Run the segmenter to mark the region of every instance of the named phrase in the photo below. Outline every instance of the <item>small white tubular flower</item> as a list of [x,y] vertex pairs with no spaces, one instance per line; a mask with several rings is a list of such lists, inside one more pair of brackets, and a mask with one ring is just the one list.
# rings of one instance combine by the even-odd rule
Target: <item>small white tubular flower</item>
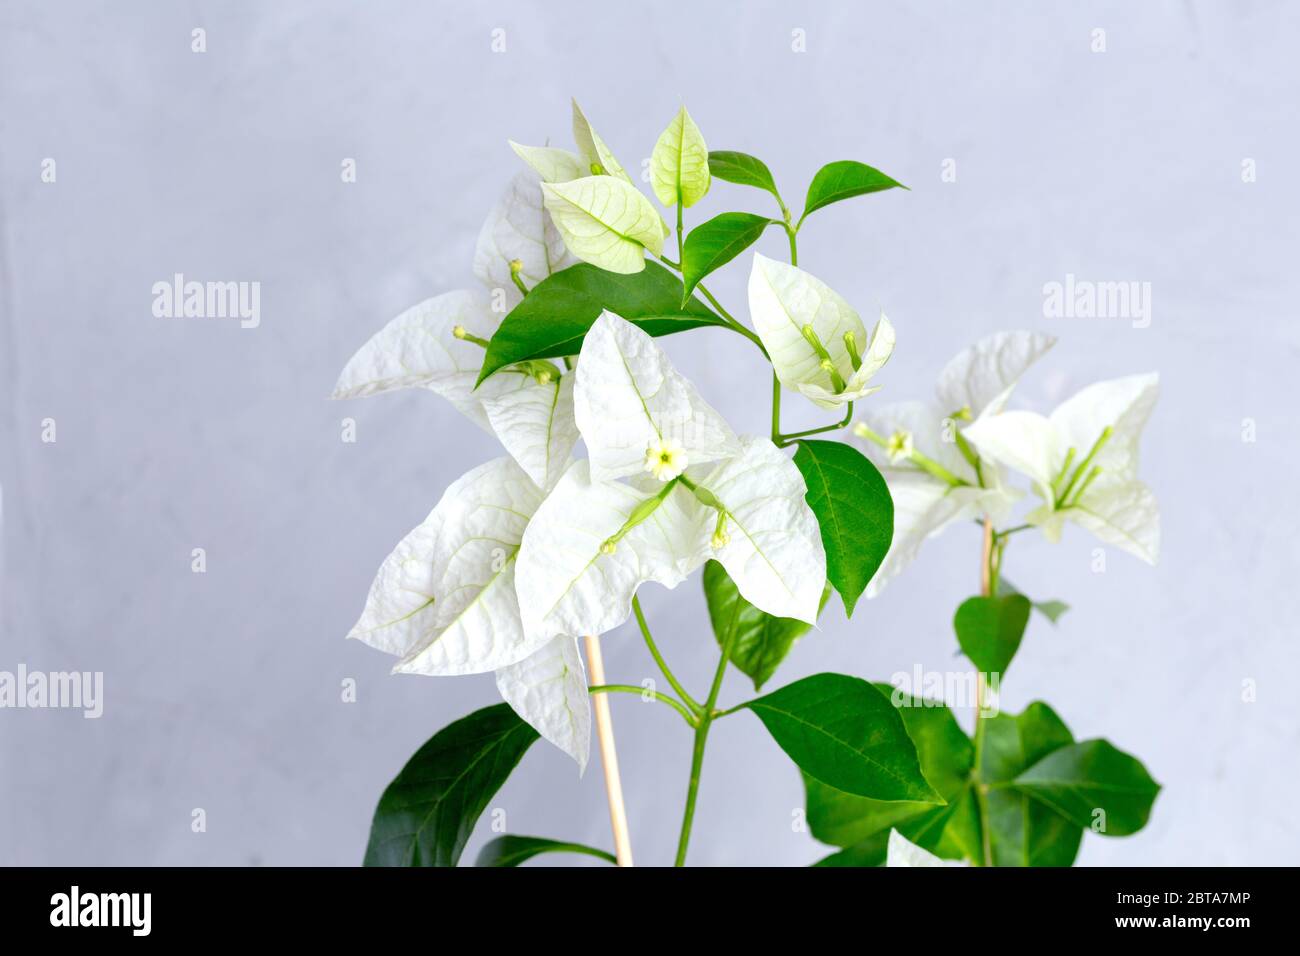
[[542,191],[538,175],[525,170],[515,176],[481,227],[474,254],[474,275],[493,293],[504,297],[505,305],[512,307],[522,300],[522,293],[516,285],[515,276],[529,289],[556,272],[578,261],[569,254],[559,233],[544,207]]
[[1051,336],[1029,332],[1002,332],[986,337],[954,357],[939,375],[936,402],[909,401],[867,408],[853,432],[865,441],[865,451],[881,469],[895,502],[894,534],[888,554],[865,592],[872,598],[917,555],[923,542],[956,521],[985,516],[1000,520],[1020,494],[1006,486],[1002,469],[991,460],[982,459],[966,439],[970,420],[980,421],[1001,411],[1019,377],[1056,342]]
[[662,483],[676,478],[685,470],[688,463],[686,452],[676,439],[670,437],[654,441],[647,447],[644,468]]
[[830,287],[801,269],[755,254],[748,289],[750,311],[755,328],[769,354],[781,384],[800,392],[820,406],[830,409],[858,399],[879,389],[867,384],[893,353],[895,330],[883,314],[869,337],[858,313]]
[[647,449],[661,449],[668,441],[692,466],[734,455],[740,447],[734,432],[685,377],[677,372],[663,351],[646,332],[608,311],[599,317],[585,336],[577,367],[574,397],[575,420],[589,452],[593,480],[607,481],[644,472],[648,467]]
[[379,568],[361,617],[348,636],[401,658],[395,671],[433,675],[454,675],[484,672],[515,663],[536,651],[543,642],[528,642],[521,625],[514,583],[516,554],[529,519],[542,500],[541,492],[510,458],[499,458],[471,470],[451,485],[425,521],[404,538]]
[[911,432],[904,430],[897,430],[890,435],[885,446],[885,452],[891,464],[901,465],[909,461],[915,450],[914,442]]
[[1049,540],[1058,540],[1065,520],[1074,521],[1104,541],[1154,564],[1159,553],[1159,512],[1153,493],[1137,479],[1139,437],[1158,397],[1158,375],[1150,373],[1097,383],[1081,390],[1046,417],[1026,411],[1009,411],[983,418],[965,430],[966,436],[982,455],[1028,475],[1044,503],[1026,517],[1030,523],[1041,527]]

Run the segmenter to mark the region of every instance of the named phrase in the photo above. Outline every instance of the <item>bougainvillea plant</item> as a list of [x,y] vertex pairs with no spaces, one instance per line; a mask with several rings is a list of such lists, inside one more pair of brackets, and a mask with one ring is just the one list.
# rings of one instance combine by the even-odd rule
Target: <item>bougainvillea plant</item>
[[[709,729],[715,720],[748,713],[758,718],[805,778],[812,835],[842,849],[823,862],[840,865],[929,865],[944,857],[980,864],[1069,864],[1085,828],[1117,836],[1142,827],[1158,789],[1140,764],[1102,740],[1078,743],[1046,704],[1034,704],[1018,717],[993,712],[991,694],[1020,642],[1032,604],[1000,578],[1003,553],[1012,534],[1036,527],[1055,540],[1067,519],[1148,560],[1155,560],[1158,521],[1152,496],[1136,479],[1136,441],[1156,395],[1154,375],[1093,385],[1046,417],[1006,408],[1013,383],[1053,342],[1042,334],[1006,333],[983,340],[943,370],[936,402],[873,407],[878,376],[895,347],[895,329],[883,315],[869,329],[850,302],[798,265],[798,236],[812,212],[846,199],[905,186],[855,160],[829,163],[812,178],[800,216],[791,215],[766,164],[746,153],[709,151],[695,121],[681,108],[656,142],[645,176],[672,227],[573,104],[574,150],[510,144],[527,168],[515,176],[480,231],[472,265],[483,287],[438,294],[399,315],[360,349],[341,374],[333,397],[350,399],[413,386],[434,391],[499,440],[506,454],[466,471],[382,564],[351,636],[398,657],[395,672],[435,676],[494,672],[503,700],[438,731],[410,760],[380,798],[364,860],[369,865],[456,865],[480,814],[535,740],[545,738],[586,768],[591,744],[593,695],[628,692],[672,707],[695,737],[675,861],[685,862]],[[979,673],[976,730],[969,738],[946,707],[852,675],[821,673],[760,693],[836,591],[848,616],[908,562],[923,540],[963,519],[982,523],[983,594],[960,605],[955,622],[959,645]],[[709,326],[734,331],[772,364],[770,434],[739,435],[674,366],[654,339]],[[675,588],[699,572],[720,654],[708,691],[690,694],[668,665],[637,598],[643,583]],[[669,689],[588,681],[581,645],[633,618]],[[748,286],[749,326],[725,309],[702,281],[753,245],[771,227],[788,238],[789,263],[752,255]],[[715,179],[767,192],[778,213],[724,212],[685,230],[685,211],[705,197]],[[508,867],[547,852],[583,853],[614,861],[604,849],[510,833],[486,844],[477,863]],[[782,395],[794,395],[827,412],[829,424],[792,434],[780,430]],[[1011,470],[1027,475],[1041,501],[1017,526],[996,530],[1021,496],[1007,484]],[[749,676],[759,697],[723,704],[719,693],[729,665]],[[1064,607],[1051,601],[1037,607],[1052,617]]]

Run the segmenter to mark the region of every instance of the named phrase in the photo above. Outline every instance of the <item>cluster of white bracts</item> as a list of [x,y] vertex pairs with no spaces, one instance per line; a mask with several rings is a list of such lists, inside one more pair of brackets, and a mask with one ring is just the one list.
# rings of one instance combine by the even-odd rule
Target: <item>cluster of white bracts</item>
[[[1153,494],[1137,477],[1138,439],[1156,401],[1159,379],[1153,372],[1097,383],[1080,391],[1047,416],[1005,407],[1020,376],[1056,342],[1052,336],[1031,332],[1003,332],[986,337],[953,358],[940,373],[935,399],[874,406],[860,418],[877,435],[891,439],[889,449],[869,440],[863,446],[885,475],[894,501],[895,529],[890,551],[866,592],[873,597],[915,557],[923,542],[959,520],[988,517],[996,522],[1003,519],[1023,493],[1007,485],[1007,467],[1028,476],[1042,503],[1027,514],[1024,521],[1041,528],[1050,540],[1058,540],[1065,520],[1074,521],[1107,542],[1154,564],[1159,551],[1159,512]],[[914,448],[961,481],[957,486],[917,466],[907,455]],[[978,471],[958,444],[959,436],[977,457]]]

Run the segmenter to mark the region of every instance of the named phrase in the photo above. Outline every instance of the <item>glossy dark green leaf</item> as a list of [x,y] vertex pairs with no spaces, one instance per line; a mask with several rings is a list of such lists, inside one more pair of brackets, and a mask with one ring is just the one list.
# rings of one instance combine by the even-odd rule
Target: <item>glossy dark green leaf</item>
[[699,225],[688,234],[685,241],[682,265],[684,284],[684,297],[688,297],[703,278],[733,259],[756,241],[773,221],[769,218],[748,213],[732,212],[721,214]]
[[[1064,613],[1068,611],[1070,606],[1065,602],[1055,599],[1044,601],[1034,601],[1030,599],[1034,609],[1044,616],[1054,625]],[[998,594],[1024,594],[1015,585],[1004,577],[999,577]]]
[[374,816],[364,862],[365,866],[455,866],[479,816],[493,795],[502,785],[539,734],[504,703],[474,712],[442,729],[420,748],[383,793]]
[[896,828],[913,842],[948,859],[977,855],[980,842],[978,816],[968,778],[973,764],[973,746],[948,708],[918,697],[913,697],[886,685],[877,685],[883,693],[890,695],[917,750],[920,766],[928,782],[948,802],[946,807],[928,803],[878,801],[843,793],[805,776],[807,819],[812,836],[823,842],[847,848],[846,853],[823,865],[880,865],[870,861],[878,855],[882,863],[889,828]]
[[847,616],[851,616],[857,601],[887,554],[893,535],[893,503],[886,484],[876,467],[858,450],[844,443],[802,440],[793,459],[808,487],[806,501],[817,518],[826,555],[828,579],[841,596]]
[[987,674],[1001,675],[1005,673],[1021,642],[1031,609],[1030,601],[1021,594],[994,597],[973,597],[960,604],[954,618],[954,626],[961,649],[979,670]]
[[902,184],[880,171],[857,161],[846,160],[829,163],[821,168],[810,183],[800,223],[813,211],[845,199],[898,187],[906,189]]
[[1032,797],[1075,825],[1108,836],[1128,836],[1145,826],[1160,788],[1139,760],[1117,749],[1107,741],[1097,739],[1069,745],[1052,751],[1015,777],[1013,784],[1015,789]]
[[943,802],[921,772],[915,747],[900,716],[886,694],[862,679],[845,675],[826,673],[805,678],[743,705],[758,715],[778,744],[802,771],[819,781],[844,792],[881,800],[905,800],[935,803]]
[[543,279],[506,317],[489,342],[479,379],[480,383],[495,371],[524,360],[578,355],[584,336],[601,312],[606,309],[624,318],[654,337],[706,326],[724,326],[726,322],[695,298],[689,298],[683,306],[683,286],[676,276],[656,263],[647,262],[643,271],[627,275],[612,273],[582,262]]
[[752,186],[767,191],[779,199],[779,194],[770,170],[760,159],[746,153],[734,151],[710,151],[709,156],[709,168],[712,176],[732,183]]
[[[811,625],[799,620],[772,616],[755,607],[742,596],[720,563],[710,560],[703,570],[703,584],[713,632],[721,648],[732,634],[730,662],[752,680],[756,691],[771,677],[798,639],[810,630]],[[823,608],[830,591],[824,591],[821,604]]]
[[593,856],[611,863],[617,863],[615,856],[606,851],[580,844],[556,841],[544,838],[509,835],[504,835],[487,842],[480,851],[475,863],[476,867],[516,867],[539,854],[550,853],[571,853]]

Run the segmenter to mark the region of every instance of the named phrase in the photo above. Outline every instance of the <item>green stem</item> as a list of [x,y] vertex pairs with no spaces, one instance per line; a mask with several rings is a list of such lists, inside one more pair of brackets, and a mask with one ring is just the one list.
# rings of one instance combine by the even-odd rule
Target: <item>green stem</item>
[[798,227],[793,225],[793,228],[787,220],[785,227],[789,242],[791,265],[798,266],[798,256],[796,236]]
[[697,723],[695,716],[680,702],[669,695],[659,693],[650,689],[634,685],[616,684],[606,684],[602,685],[593,685],[588,688],[590,694],[616,692],[636,694],[641,696],[648,695],[654,700],[668,705],[677,711],[686,721],[690,726],[695,727]]
[[676,227],[678,251],[678,261],[684,263],[683,210],[683,205],[679,187],[678,194],[678,201],[676,205]]
[[720,714],[715,711],[716,703],[724,679],[737,629],[734,624],[722,649],[717,669],[695,733],[687,795],[676,858],[674,865],[678,867],[684,866],[693,822],[707,737],[712,721]]
[[[970,484],[937,462],[913,448],[907,455],[908,460],[923,470],[953,487]],[[889,441],[861,421],[854,426],[854,434],[870,441],[882,448],[888,449]]]
[[839,422],[829,425],[787,434],[779,434],[774,442],[779,447],[787,446],[796,440],[818,434],[842,429],[848,425],[852,419],[853,411],[853,403],[849,402],[847,406],[845,418]]
[[660,670],[680,699],[696,714],[701,713],[702,708],[691,696],[678,681],[666,664],[654,641],[639,602],[639,597],[634,595],[632,601],[632,607],[645,642],[651,654]]
[[[767,352],[762,340],[751,330],[740,322],[726,310],[711,292],[701,283],[697,283],[695,289],[700,292],[724,321],[727,327],[745,337],[755,344],[766,358]],[[657,258],[666,265],[680,273],[682,269],[681,263],[672,260],[660,254]]]
[[[989,814],[987,798],[988,787],[981,778],[982,762],[985,740],[986,722],[983,718],[985,682],[983,673],[976,671],[976,703],[974,733],[974,763],[972,771],[972,782],[974,786],[978,809],[982,847],[982,866],[992,866],[991,840],[989,832]],[[986,517],[983,522],[983,539],[980,570],[982,596],[990,596],[994,593],[996,577],[995,556],[998,549],[991,519]]]

